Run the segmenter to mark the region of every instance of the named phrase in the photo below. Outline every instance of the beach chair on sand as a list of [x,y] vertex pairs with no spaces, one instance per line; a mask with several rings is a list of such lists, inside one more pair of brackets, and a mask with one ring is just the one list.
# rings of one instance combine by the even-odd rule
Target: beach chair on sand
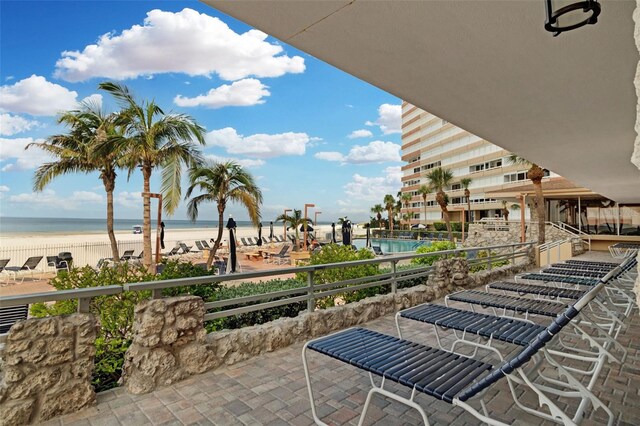
[[285,263],[287,258],[288,260],[290,257],[288,254],[288,250],[290,249],[290,245],[284,245],[278,253],[271,253],[269,257],[271,260],[273,258],[272,263],[281,264]]
[[0,260],[0,273],[4,274],[5,272],[5,268],[10,261],[10,259],[4,259]]
[[176,256],[181,248],[180,246],[176,246],[168,252],[163,254],[163,256],[167,257],[172,256]]
[[195,244],[197,248],[201,251],[208,251],[211,249],[208,247],[204,247],[202,243],[202,241],[195,241]]
[[47,266],[52,267],[56,269],[56,272],[63,270],[69,271],[69,266],[67,262],[67,261],[61,259],[59,256],[55,255],[56,256],[47,256],[46,258],[47,262]]
[[28,258],[26,262],[20,267],[15,266],[11,267],[5,267],[5,271],[13,273],[14,281],[16,281],[18,274],[23,274],[21,282],[24,281],[24,274],[29,273],[33,278],[33,273],[39,271],[37,267],[43,258],[43,256],[34,256]]
[[204,250],[205,249],[209,250],[213,247],[209,246],[209,245],[207,241],[205,240],[201,240],[200,242]]
[[193,246],[188,246],[184,243],[180,243],[179,245],[180,247],[183,251],[183,253],[197,253],[200,252],[196,250],[192,250],[192,249]]
[[[374,394],[379,394],[417,410],[425,424],[429,424],[426,413],[415,399],[416,393],[422,393],[463,409],[482,422],[494,425],[505,425],[500,420],[490,417],[484,402],[485,391],[501,380],[507,380],[511,396],[520,409],[535,416],[574,426],[587,414],[590,407],[592,411],[601,409],[608,418],[608,425],[613,424],[614,416],[610,409],[604,404],[547,349],[549,342],[557,343],[560,332],[579,315],[582,310],[595,298],[605,285],[604,279],[574,304],[566,307],[546,326],[541,326],[527,338],[528,343],[522,345],[503,361],[501,357],[496,365],[482,360],[373,331],[362,328],[352,328],[312,340],[305,344],[302,351],[302,359],[313,418],[316,424],[325,424],[318,418],[307,359],[310,350],[354,366],[369,373],[372,386],[367,396],[361,416],[361,422],[365,419],[369,405]],[[559,395],[568,398],[575,398],[581,401],[575,413],[565,411],[574,408],[576,403],[568,406],[555,404]],[[519,396],[524,387],[536,395],[537,404],[526,406]],[[391,381],[407,387],[411,390],[409,397],[400,394],[396,386],[386,386]],[[541,363],[558,374],[546,378],[540,367]],[[479,400],[480,410],[471,405],[471,399]],[[466,342],[471,348],[479,346],[474,342]],[[377,384],[374,375],[381,377]]]
[[121,257],[120,256],[120,261],[123,261],[130,260],[133,256],[135,250],[125,250],[125,251]]

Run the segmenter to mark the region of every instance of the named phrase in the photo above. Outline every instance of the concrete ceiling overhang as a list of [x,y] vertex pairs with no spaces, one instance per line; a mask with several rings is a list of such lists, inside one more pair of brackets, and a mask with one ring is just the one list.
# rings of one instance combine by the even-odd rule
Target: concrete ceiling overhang
[[203,0],[215,8],[440,117],[491,142],[530,160],[620,203],[640,203],[640,172],[630,161],[633,148],[637,100],[633,83],[639,57],[634,43],[632,14],[636,1],[603,1],[599,23],[554,37],[544,30],[545,9],[543,0],[497,1],[399,1],[262,0],[254,1]]

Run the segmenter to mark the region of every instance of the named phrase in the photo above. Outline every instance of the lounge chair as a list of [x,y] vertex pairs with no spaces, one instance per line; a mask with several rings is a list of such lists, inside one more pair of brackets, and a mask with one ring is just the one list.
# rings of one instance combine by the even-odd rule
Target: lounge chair
[[262,240],[263,244],[269,244],[270,242],[266,237],[262,237]]
[[[601,408],[609,418],[609,424],[613,424],[614,416],[610,409],[593,394],[590,389],[578,380],[557,360],[552,356],[546,346],[553,339],[558,340],[557,335],[580,314],[581,310],[593,300],[606,284],[602,281],[571,306],[566,307],[547,327],[541,327],[526,340],[530,341],[497,366],[456,353],[432,347],[361,328],[352,328],[307,342],[303,347],[302,358],[313,418],[316,424],[323,424],[317,413],[307,359],[307,352],[311,350],[351,365],[370,373],[372,387],[366,399],[360,421],[364,420],[373,395],[377,393],[392,399],[418,411],[424,423],[429,424],[426,413],[415,399],[416,393],[420,392],[465,410],[482,422],[503,425],[499,420],[490,418],[481,398],[481,412],[468,403],[471,398],[483,396],[485,390],[501,379],[507,379],[512,396],[522,410],[548,420],[560,421],[565,424],[576,424],[590,404],[594,411]],[[542,358],[557,374],[550,385],[536,383],[536,379],[545,380],[540,368],[523,369],[533,356],[538,363]],[[574,414],[567,413],[554,402],[557,394],[568,397],[580,398],[582,402]],[[519,404],[516,389],[517,384],[534,392],[538,403],[532,408]],[[411,389],[410,397],[400,396],[395,389],[386,386],[390,380]],[[383,378],[379,385],[374,382],[374,374]],[[557,387],[570,390],[560,392]]]
[[251,245],[248,241],[247,243],[247,238],[243,237],[241,238],[240,239],[242,246],[246,247],[247,246]]
[[380,256],[384,254],[381,249],[380,246],[372,246],[371,248],[374,253],[376,256]]
[[289,258],[288,251],[291,247],[288,245],[284,245],[281,249],[279,253],[270,253],[269,258],[274,260],[271,261],[274,263],[281,264],[285,263],[285,260]]
[[192,249],[193,246],[188,246],[184,243],[179,243],[180,248],[183,250],[183,253],[196,253],[200,252],[196,250],[192,250]]
[[61,259],[59,256],[55,255],[56,256],[47,256],[46,258],[47,262],[47,266],[52,267],[56,269],[56,272],[63,270],[69,271],[69,266],[67,262],[67,261]]
[[1,260],[0,261],[0,273],[3,273],[4,275],[5,269],[5,268],[10,261],[10,259],[3,259]]
[[211,245],[210,247],[207,241],[205,240],[201,240],[201,244],[203,248],[208,250],[212,249]]
[[210,250],[210,248],[205,248],[202,243],[201,241],[195,241],[195,244],[197,248],[201,251]]
[[121,257],[120,256],[120,261],[125,261],[130,260],[133,256],[135,250],[125,250],[125,251]]
[[0,308],[0,335],[8,332],[12,325],[16,323],[17,321],[27,319],[28,309],[28,305],[23,305]]
[[172,256],[173,256],[177,255],[181,248],[180,246],[176,246],[168,252],[164,254],[163,255],[167,257]]
[[[16,280],[18,273],[30,273],[32,277],[34,272],[38,271],[37,267],[43,258],[43,256],[34,256],[28,258],[26,262],[20,267],[15,266],[11,267],[5,267],[5,271],[13,273],[14,281]],[[25,280],[23,275],[21,282]]]

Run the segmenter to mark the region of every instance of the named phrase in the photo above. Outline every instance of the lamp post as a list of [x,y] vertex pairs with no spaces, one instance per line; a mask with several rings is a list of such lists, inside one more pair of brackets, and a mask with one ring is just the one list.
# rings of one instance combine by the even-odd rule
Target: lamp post
[[303,246],[305,251],[307,250],[307,233],[308,235],[307,225],[308,211],[306,210],[310,207],[315,207],[315,204],[306,203],[304,206],[304,242]]
[[316,211],[314,214],[314,226],[317,226],[317,216],[323,212],[320,211]]
[[162,194],[158,193],[145,193],[140,194],[144,197],[157,198],[158,200],[158,209],[157,222],[156,245],[156,253],[155,260],[156,268],[160,261],[160,239],[162,216]]
[[[286,229],[286,220],[283,220],[284,225],[283,226],[283,237],[286,243],[287,240]],[[292,209],[284,209],[284,215],[286,218],[287,212],[293,211],[292,210]]]

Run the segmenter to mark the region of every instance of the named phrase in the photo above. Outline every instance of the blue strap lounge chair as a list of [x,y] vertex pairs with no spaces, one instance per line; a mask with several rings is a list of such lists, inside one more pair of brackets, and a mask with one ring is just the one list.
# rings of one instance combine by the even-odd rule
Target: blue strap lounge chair
[[14,280],[17,280],[18,273],[22,275],[22,279],[21,282],[24,281],[24,274],[29,273],[33,277],[34,272],[38,271],[37,268],[38,264],[40,263],[44,256],[33,256],[28,258],[22,266],[5,267],[4,270],[13,274]]
[[[536,384],[523,367],[534,357],[541,358],[558,371],[558,377],[566,378],[566,387],[575,389],[571,395],[589,403],[596,409],[602,409],[609,417],[609,424],[613,423],[613,412],[548,353],[545,347],[597,294],[603,288],[603,282],[586,294],[572,306],[568,306],[559,313],[548,326],[538,330],[537,334],[527,336],[528,343],[503,362],[496,366],[476,359],[361,328],[353,328],[307,342],[303,347],[302,358],[313,417],[317,425],[326,424],[318,417],[307,360],[308,351],[318,352],[368,372],[370,376],[372,387],[367,396],[360,420],[362,424],[373,395],[379,394],[416,409],[420,414],[425,424],[429,424],[426,413],[415,400],[416,394],[420,392],[465,410],[481,421],[494,425],[505,425],[500,421],[489,416],[481,399],[482,413],[468,403],[473,398],[482,398],[484,391],[500,380],[507,378],[511,392],[515,396],[514,385],[524,385],[535,393],[540,405],[526,411],[546,419],[574,424],[581,419],[588,404],[581,403],[573,417],[565,412],[548,396],[549,388]],[[389,380],[412,389],[409,397],[402,396],[385,386]],[[381,385],[376,385],[373,375],[382,377]]]

